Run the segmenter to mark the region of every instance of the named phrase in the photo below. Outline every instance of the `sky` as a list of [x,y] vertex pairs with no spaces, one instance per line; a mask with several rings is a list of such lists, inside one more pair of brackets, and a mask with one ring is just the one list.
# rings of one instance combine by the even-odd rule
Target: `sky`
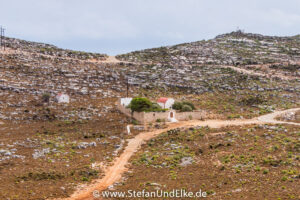
[[7,36],[21,39],[52,44],[62,48],[102,53],[106,53],[110,55],[115,55],[143,49],[163,46],[214,38],[217,35],[241,29],[247,32],[258,33],[266,35],[289,36],[300,34],[300,0],[184,0],[0,0],[0,25],[5,27]]

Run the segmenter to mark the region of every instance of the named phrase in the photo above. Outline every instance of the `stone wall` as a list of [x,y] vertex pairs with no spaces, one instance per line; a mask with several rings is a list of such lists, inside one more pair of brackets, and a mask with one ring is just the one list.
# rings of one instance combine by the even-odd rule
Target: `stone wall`
[[[129,109],[123,106],[121,103],[120,98],[117,103],[117,108],[123,113],[129,117],[132,117],[131,109]],[[133,118],[143,123],[144,123],[144,112],[134,112],[133,114]]]
[[190,119],[195,120],[201,120],[205,119],[207,115],[206,111],[195,111],[191,112],[177,112],[175,116],[178,121],[181,121],[192,120]]
[[[175,117],[178,121],[197,120],[202,120],[206,118],[207,114],[205,111],[182,112],[177,112],[174,110],[168,110],[170,111],[162,112],[134,112],[133,117],[135,119],[141,122],[142,123],[149,123],[157,121],[159,119],[162,121],[166,121],[167,123],[170,112],[173,112]],[[132,116],[131,114],[131,110],[122,106],[120,100],[117,102],[117,106],[120,111],[126,115],[130,117]]]
[[[167,112],[150,112],[144,113],[144,122],[147,123],[154,122],[158,120],[159,119],[163,121],[163,120],[167,122],[169,114],[169,111],[165,111]],[[175,111],[172,112],[176,113]],[[176,117],[176,114],[175,115]]]
[[154,122],[158,119],[165,120],[167,123],[170,113],[171,112],[173,112],[176,120],[180,121],[195,120],[202,120],[206,118],[207,113],[204,111],[183,112],[177,112],[174,110],[170,110],[170,111],[162,112],[154,112],[144,113],[144,122]]

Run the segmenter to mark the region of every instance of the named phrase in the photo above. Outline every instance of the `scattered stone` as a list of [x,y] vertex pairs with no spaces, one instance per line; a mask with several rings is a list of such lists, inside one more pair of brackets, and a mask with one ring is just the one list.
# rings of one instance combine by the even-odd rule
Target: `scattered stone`
[[89,142],[91,143],[85,142],[81,142],[75,147],[78,149],[86,149],[88,147],[96,147],[97,146],[96,142]]
[[193,158],[191,157],[184,157],[181,159],[181,163],[179,165],[183,167],[188,166],[186,165],[191,165],[193,161]]

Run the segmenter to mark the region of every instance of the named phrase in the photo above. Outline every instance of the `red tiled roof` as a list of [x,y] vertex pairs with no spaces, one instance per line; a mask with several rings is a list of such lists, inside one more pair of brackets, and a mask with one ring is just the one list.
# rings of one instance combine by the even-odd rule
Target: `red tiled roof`
[[168,98],[162,97],[158,99],[157,102],[160,103],[167,103],[165,102],[169,99]]

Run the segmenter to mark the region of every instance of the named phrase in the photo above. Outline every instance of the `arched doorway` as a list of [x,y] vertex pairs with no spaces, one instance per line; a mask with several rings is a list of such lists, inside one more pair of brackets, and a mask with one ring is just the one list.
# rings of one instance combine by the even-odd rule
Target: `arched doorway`
[[177,114],[173,111],[170,111],[168,114],[168,121],[173,122],[177,122],[177,120],[175,118],[175,114]]

